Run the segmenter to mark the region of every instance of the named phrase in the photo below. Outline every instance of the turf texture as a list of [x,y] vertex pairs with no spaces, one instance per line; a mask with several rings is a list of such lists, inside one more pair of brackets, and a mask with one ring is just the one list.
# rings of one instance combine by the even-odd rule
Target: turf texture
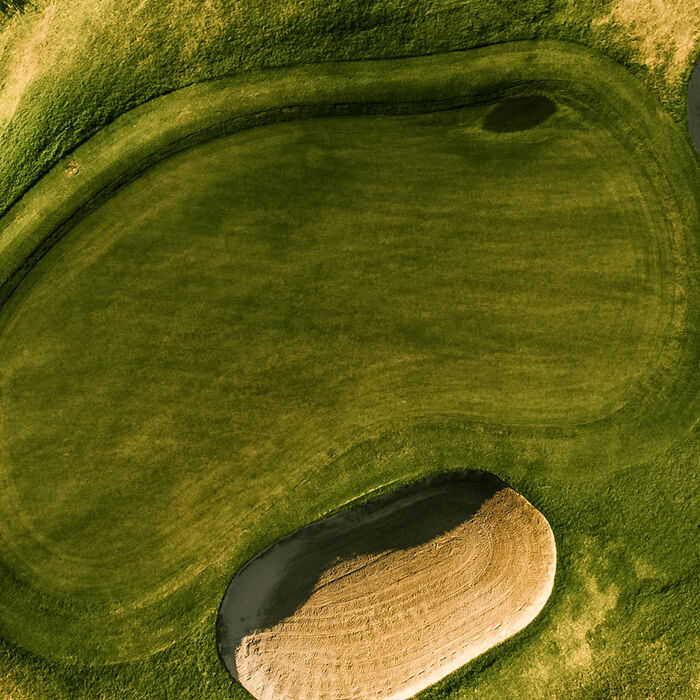
[[[33,195],[56,216],[82,201],[82,209],[59,230],[19,209],[7,216],[2,260],[7,300],[1,314],[0,505],[9,516],[0,525],[0,633],[12,643],[5,648],[6,681],[36,697],[167,697],[169,693],[222,698],[239,693],[216,658],[213,620],[228,579],[247,558],[287,531],[369,494],[440,470],[487,469],[504,478],[545,514],[555,533],[562,564],[552,600],[533,627],[430,691],[428,697],[501,697],[515,686],[524,697],[682,696],[689,691],[696,634],[681,623],[694,605],[692,539],[697,373],[697,163],[680,131],[619,68],[578,48],[548,43],[498,47],[442,57],[284,71],[271,78],[269,110],[223,122],[209,96],[245,98],[256,83],[209,86],[198,93],[208,124],[224,123],[186,151],[171,140],[145,166],[133,168],[112,197],[98,196],[119,174],[97,162],[112,157],[117,168],[137,126],[149,123],[152,133],[137,132],[149,144],[170,126],[158,115],[180,106],[178,94],[114,124],[111,134],[57,169]],[[35,247],[41,251],[28,267],[19,264]]]

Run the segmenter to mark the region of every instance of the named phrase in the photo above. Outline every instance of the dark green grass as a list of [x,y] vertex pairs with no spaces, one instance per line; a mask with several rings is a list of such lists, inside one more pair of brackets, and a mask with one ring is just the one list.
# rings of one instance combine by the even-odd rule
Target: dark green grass
[[[212,142],[162,163],[91,214],[46,255],[5,309],[1,339],[3,437],[12,489],[2,511],[17,514],[2,528],[14,551],[13,564],[43,590],[107,605],[116,599],[133,610],[119,627],[111,616],[92,620],[92,633],[103,639],[106,657],[139,654],[169,639],[167,628],[130,631],[146,596],[157,598],[182,584],[183,570],[234,556],[226,543],[249,524],[269,489],[301,480],[309,469],[305,461],[278,454],[292,434],[297,442],[337,440],[357,427],[446,412],[480,416],[501,423],[573,424],[600,418],[624,402],[656,353],[669,312],[662,282],[670,273],[650,239],[665,228],[653,191],[618,142],[564,106],[545,128],[497,138],[479,128],[485,109],[467,109],[425,117],[333,119],[270,127]],[[73,630],[25,624],[18,640],[42,653],[80,653]]]
[[0,16],[10,17],[12,15],[17,12],[21,12],[32,4],[27,0],[0,0]]
[[[698,597],[692,585],[697,396],[697,292],[694,280],[697,167],[669,121],[641,118],[643,97],[613,72],[588,75],[584,59],[573,52],[577,88],[541,82],[519,90],[549,95],[558,109],[528,130],[501,132],[483,130],[491,104],[422,115],[316,119],[260,128],[208,143],[162,162],[89,214],[36,265],[3,309],[0,333],[1,507],[0,631],[9,639],[0,658],[5,693],[38,697],[244,697],[215,657],[214,618],[223,591],[238,566],[277,537],[370,492],[444,470],[487,469],[503,478],[546,515],[558,540],[559,572],[552,601],[531,628],[428,693],[428,697],[456,697],[689,697],[696,638],[690,613]],[[537,55],[504,51],[514,84],[533,74]],[[607,80],[619,87],[630,113],[596,87]],[[540,57],[549,72],[556,52],[550,45]],[[437,82],[433,70],[425,74],[427,95]]]

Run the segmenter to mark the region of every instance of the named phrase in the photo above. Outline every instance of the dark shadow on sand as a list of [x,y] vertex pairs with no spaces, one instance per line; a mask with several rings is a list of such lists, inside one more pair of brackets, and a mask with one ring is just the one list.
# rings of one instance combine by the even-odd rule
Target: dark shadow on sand
[[485,502],[507,485],[492,474],[474,471],[455,474],[446,474],[426,479],[304,527],[284,537],[251,559],[235,576],[225,594],[217,621],[217,640],[220,656],[231,673],[236,677],[235,654],[243,638],[255,630],[269,629],[293,615],[310,597],[322,575],[332,567],[364,555],[381,555],[389,552],[408,549],[431,541],[471,519]]

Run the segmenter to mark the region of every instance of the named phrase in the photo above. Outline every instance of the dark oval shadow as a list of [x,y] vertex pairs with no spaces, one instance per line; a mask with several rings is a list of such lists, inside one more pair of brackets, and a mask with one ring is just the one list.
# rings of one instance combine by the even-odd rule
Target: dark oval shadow
[[551,99],[542,95],[531,95],[505,99],[494,107],[486,116],[483,123],[483,128],[488,131],[497,132],[512,132],[523,131],[534,127],[544,122],[557,111],[557,106]]
[[[484,503],[508,485],[491,473],[473,471],[462,473],[450,473],[422,480],[320,521],[316,521],[289,534],[255,556],[234,576],[223,599],[217,620],[216,633],[219,653],[227,668],[236,675],[236,650],[243,639],[254,630],[268,629],[290,617],[308,600],[322,575],[333,565],[365,555],[382,555],[393,551],[408,549],[431,541],[471,519]],[[445,484],[457,489],[454,499],[445,495]],[[350,530],[352,537],[336,535]],[[290,550],[288,555],[281,554],[286,549]],[[459,500],[459,507],[455,507],[455,499]]]
[[688,129],[696,150],[700,156],[700,57],[699,57],[692,71],[688,86],[687,105],[687,111]]

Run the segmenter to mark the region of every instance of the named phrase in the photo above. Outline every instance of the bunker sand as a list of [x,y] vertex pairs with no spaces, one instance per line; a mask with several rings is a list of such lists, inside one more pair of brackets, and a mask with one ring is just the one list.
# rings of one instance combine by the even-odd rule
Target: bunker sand
[[234,578],[222,603],[217,630],[220,655],[233,675],[259,700],[299,699],[408,698],[525,627],[541,610],[552,590],[556,555],[554,539],[547,521],[528,501],[491,474],[472,472],[465,475],[435,477],[317,522],[288,535],[255,557]]

